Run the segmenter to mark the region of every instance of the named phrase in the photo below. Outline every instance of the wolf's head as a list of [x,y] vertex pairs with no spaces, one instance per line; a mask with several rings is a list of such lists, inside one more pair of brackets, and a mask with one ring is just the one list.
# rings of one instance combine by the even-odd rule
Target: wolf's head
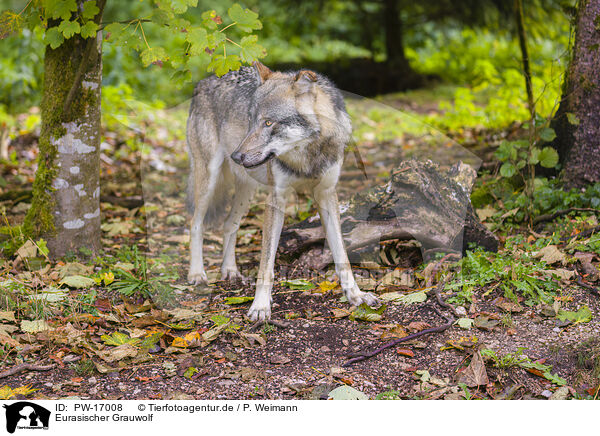
[[[260,84],[255,93],[249,115],[249,129],[246,136],[231,157],[237,163],[247,168],[257,167],[275,157],[284,160],[298,160],[294,155],[302,153],[303,148],[317,141],[322,134],[333,135],[338,127],[339,110],[323,87],[331,84],[310,70],[302,70],[296,73],[273,72],[262,64],[255,62],[254,67]],[[343,109],[343,103],[337,102]]]

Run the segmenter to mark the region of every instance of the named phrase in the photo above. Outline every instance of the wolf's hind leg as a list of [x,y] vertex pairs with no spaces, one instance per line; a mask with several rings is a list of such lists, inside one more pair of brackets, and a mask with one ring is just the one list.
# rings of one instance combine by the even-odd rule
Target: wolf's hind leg
[[221,268],[221,278],[224,280],[243,280],[246,278],[238,271],[235,252],[237,232],[240,226],[240,222],[247,212],[254,195],[256,189],[256,185],[249,181],[236,179],[235,186],[235,193],[232,202],[230,211],[224,224],[223,247],[223,260]]
[[335,264],[336,272],[340,280],[340,284],[350,304],[357,306],[364,303],[370,306],[379,304],[379,300],[373,294],[361,291],[355,281],[343,242],[339,213],[339,207],[335,188],[329,188],[321,191],[316,191],[315,196],[321,221],[325,231],[327,239]]
[[203,241],[204,219],[211,202],[220,169],[222,162],[222,157],[215,157],[207,164],[196,159],[192,160],[192,173],[191,180],[193,184],[193,195],[194,213],[192,219],[190,233],[190,267],[188,275],[188,282],[195,285],[202,284],[206,284],[208,280],[204,267],[203,260]]

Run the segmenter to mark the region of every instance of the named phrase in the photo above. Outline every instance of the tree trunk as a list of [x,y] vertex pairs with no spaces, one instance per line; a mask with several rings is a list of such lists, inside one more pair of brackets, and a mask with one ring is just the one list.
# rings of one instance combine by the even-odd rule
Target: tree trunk
[[563,93],[559,108],[551,124],[557,135],[553,143],[558,152],[563,169],[562,176],[568,187],[581,187],[589,183],[600,182],[600,49],[600,32],[597,24],[600,19],[600,0],[581,0],[577,11],[575,40],[569,65],[563,85]]
[[[440,252],[461,254],[471,242],[493,251],[497,251],[499,240],[477,220],[470,203],[470,190],[477,174],[470,166],[460,163],[446,170],[431,162],[408,160],[401,163],[399,167],[393,170],[390,180],[384,184],[353,196],[341,216],[343,237],[351,263],[359,263],[366,259],[377,259],[380,242],[391,240],[416,240],[420,243],[423,259],[428,260]],[[331,252],[323,246],[325,241],[323,229],[318,219],[311,217],[298,224],[285,228],[282,233],[279,248],[280,254],[289,259],[296,259],[297,263],[321,270],[331,263]]]
[[382,17],[386,55],[386,75],[382,78],[385,84],[384,87],[391,90],[403,90],[422,86],[423,82],[423,78],[412,69],[406,57],[403,36],[403,25],[399,7],[399,0],[383,0]]
[[[32,238],[42,237],[47,241],[51,257],[58,258],[70,252],[78,253],[82,247],[96,253],[100,247],[100,205],[99,201],[100,99],[102,68],[101,55],[102,33],[98,32],[95,38],[84,39],[78,35],[66,40],[56,49],[46,48],[45,56],[43,93],[41,107],[42,126],[39,141],[38,167],[33,187],[32,205],[26,217],[24,228],[26,234]],[[99,23],[102,12],[95,19]],[[80,8],[85,1],[79,0]]]

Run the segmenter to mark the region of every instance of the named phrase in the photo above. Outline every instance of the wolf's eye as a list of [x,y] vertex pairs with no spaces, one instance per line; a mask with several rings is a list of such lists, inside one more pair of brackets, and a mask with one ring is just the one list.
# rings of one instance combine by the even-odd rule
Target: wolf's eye
[[268,120],[266,120],[264,124],[266,124],[264,125],[268,127],[272,126],[273,122],[272,124],[272,121]]

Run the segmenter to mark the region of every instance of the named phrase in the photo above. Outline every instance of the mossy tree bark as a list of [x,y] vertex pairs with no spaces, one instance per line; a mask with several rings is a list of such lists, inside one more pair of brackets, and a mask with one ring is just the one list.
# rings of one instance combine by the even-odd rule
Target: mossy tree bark
[[600,0],[581,0],[577,11],[575,40],[568,69],[566,73],[560,105],[551,124],[557,135],[553,143],[558,152],[563,169],[562,176],[568,187],[581,187],[589,183],[600,182],[600,38]]
[[[100,163],[99,159],[100,139],[100,99],[102,68],[101,55],[102,33],[98,32],[95,38],[85,39],[77,35],[66,40],[56,49],[46,48],[45,56],[43,93],[41,107],[42,126],[39,141],[38,167],[33,187],[32,205],[26,217],[24,228],[26,234],[31,237],[42,237],[47,241],[51,257],[58,258],[70,252],[78,253],[83,247],[96,253],[100,247],[100,222],[99,183]],[[101,20],[102,11],[96,18],[97,23]],[[81,8],[85,0],[78,0]]]

